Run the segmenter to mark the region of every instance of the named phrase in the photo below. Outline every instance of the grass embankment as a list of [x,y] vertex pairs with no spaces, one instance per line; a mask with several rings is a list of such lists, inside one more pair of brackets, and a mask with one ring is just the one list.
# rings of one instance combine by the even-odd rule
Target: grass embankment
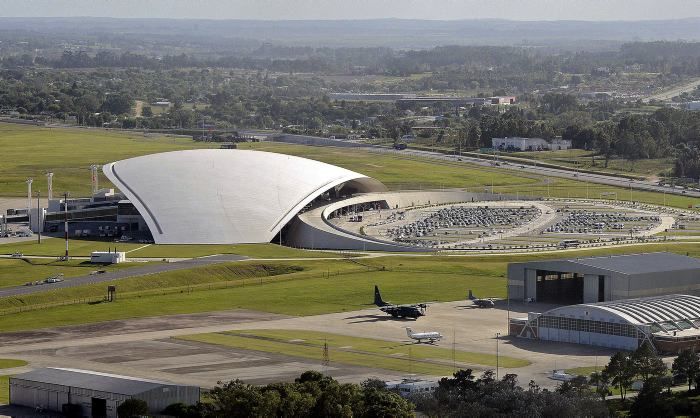
[[[52,128],[0,123],[0,134],[3,158],[0,166],[0,196],[26,196],[25,180],[30,177],[34,178],[34,190],[46,190],[46,171],[54,171],[53,188],[56,194],[69,190],[73,196],[89,195],[91,188],[89,166],[93,164],[101,164],[132,157],[160,152],[217,146],[210,143],[198,143],[186,138],[172,138],[159,135],[144,136],[138,133],[127,133],[98,129]],[[104,187],[111,186],[106,178],[100,172],[100,185]]]
[[578,367],[565,370],[565,372],[572,375],[589,377],[593,373],[601,372],[605,366],[585,366],[583,367]]
[[456,257],[425,256],[421,257],[391,256],[367,259],[337,260],[303,260],[265,263],[250,261],[222,264],[124,279],[116,282],[118,293],[116,303],[85,303],[100,300],[105,292],[106,284],[97,284],[0,299],[0,332],[99,322],[109,320],[204,312],[242,308],[289,315],[310,315],[357,310],[371,307],[373,285],[379,284],[385,298],[395,303],[413,303],[421,301],[451,301],[463,299],[469,288],[482,297],[505,297],[506,269],[508,263],[542,259],[658,251],[668,251],[700,257],[700,246],[695,243],[670,243],[566,252],[562,254],[493,255]]
[[[505,297],[505,264],[500,261],[485,260],[467,265],[455,258],[408,257],[392,257],[379,259],[361,260],[361,264],[348,260],[276,262],[272,265],[253,262],[229,263],[125,279],[117,282],[117,301],[112,303],[78,303],[82,301],[99,300],[105,292],[105,283],[69,288],[0,300],[0,307],[6,314],[1,317],[0,328],[2,332],[87,323],[118,319],[213,311],[241,308],[291,315],[309,315],[356,310],[371,307],[373,285],[379,284],[386,297],[396,304],[428,300],[449,301],[463,299],[468,287],[481,294],[496,297]],[[50,306],[66,302],[66,306]]]
[[[101,251],[114,250],[127,252],[127,258],[189,258],[220,254],[234,254],[248,256],[254,258],[321,258],[338,257],[338,253],[302,250],[286,247],[270,243],[266,244],[208,245],[164,245],[132,243],[117,243],[108,241],[86,240],[81,239],[77,240],[69,240],[69,251],[72,256],[87,257],[94,251]],[[65,240],[58,238],[44,238],[40,244],[33,240],[0,245],[0,254],[11,254],[19,251],[26,256],[45,256],[58,257],[65,254]]]
[[28,282],[40,281],[59,274],[63,274],[63,278],[67,279],[73,277],[87,275],[96,270],[102,270],[111,271],[133,267],[139,264],[133,263],[124,263],[106,266],[93,264],[85,261],[77,260],[73,260],[66,262],[43,259],[0,259],[0,288],[17,286],[22,285]]
[[[496,366],[496,356],[492,354],[458,351],[454,352],[450,349],[404,342],[395,342],[375,339],[352,337],[328,333],[300,330],[247,330],[221,333],[202,334],[179,337],[183,339],[243,349],[261,351],[311,359],[322,361],[324,344],[328,344],[329,362],[370,367],[405,372],[443,376],[453,374],[456,368],[464,368],[474,364],[492,367]],[[510,368],[522,367],[530,364],[528,361],[511,357],[499,356],[499,366]]]

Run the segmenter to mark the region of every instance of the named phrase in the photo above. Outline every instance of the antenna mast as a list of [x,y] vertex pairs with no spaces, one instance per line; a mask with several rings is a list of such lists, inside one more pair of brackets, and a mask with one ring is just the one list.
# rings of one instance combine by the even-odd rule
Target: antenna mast
[[54,173],[52,172],[48,172],[47,174],[46,172],[47,182],[47,191],[48,197],[47,195],[48,200],[52,200],[53,198],[53,192],[52,181]]

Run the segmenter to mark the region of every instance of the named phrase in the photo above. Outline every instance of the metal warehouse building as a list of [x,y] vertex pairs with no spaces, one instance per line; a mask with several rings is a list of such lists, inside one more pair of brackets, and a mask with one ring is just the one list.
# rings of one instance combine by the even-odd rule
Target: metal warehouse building
[[508,264],[508,297],[513,300],[532,301],[559,304],[571,304],[592,303],[671,294],[700,294],[700,260],[693,258],[666,252],[553,260]]
[[126,400],[132,398],[145,400],[153,414],[158,414],[166,407],[174,403],[194,404],[199,401],[200,391],[198,387],[176,385],[168,383],[82,370],[57,368],[44,368],[11,377],[9,381],[10,397],[10,404],[61,412],[65,404],[79,405],[82,417],[117,417],[117,407]]
[[661,296],[586,304],[573,305],[556,308],[543,313],[530,313],[527,318],[510,319],[510,335],[542,340],[593,345],[634,351],[643,341],[650,341],[660,352],[677,353],[683,348],[700,346],[700,297],[687,295],[668,295]]

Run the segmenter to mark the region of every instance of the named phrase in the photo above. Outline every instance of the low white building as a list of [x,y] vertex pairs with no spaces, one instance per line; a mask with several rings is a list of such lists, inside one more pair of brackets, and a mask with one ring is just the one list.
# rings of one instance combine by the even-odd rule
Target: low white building
[[177,385],[170,383],[76,369],[58,368],[43,368],[14,376],[9,378],[9,390],[10,404],[57,412],[70,408],[80,417],[94,417],[117,418],[117,407],[127,399],[140,399],[146,402],[152,414],[158,414],[169,405],[176,403],[183,403],[187,405],[195,405],[200,399],[200,387]]
[[399,381],[389,381],[385,382],[388,390],[396,390],[402,397],[407,398],[413,395],[423,393],[433,393],[439,386],[439,382],[435,380],[427,380],[411,378],[403,379]]
[[124,262],[126,261],[126,257],[125,252],[104,252],[96,251],[91,253],[91,263],[114,264]]
[[505,151],[531,151],[554,150],[563,150],[570,149],[572,144],[570,140],[565,140],[560,138],[556,138],[548,141],[542,138],[504,137],[506,138],[492,138],[492,148]]

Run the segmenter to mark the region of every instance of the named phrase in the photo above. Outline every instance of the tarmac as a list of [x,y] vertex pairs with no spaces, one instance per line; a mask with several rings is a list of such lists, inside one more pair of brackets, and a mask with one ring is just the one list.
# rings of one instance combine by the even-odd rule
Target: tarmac
[[[395,320],[375,308],[314,316],[294,317],[244,310],[114,321],[94,324],[4,334],[0,334],[0,357],[25,359],[30,362],[30,367],[70,367],[211,387],[222,381],[237,379],[256,384],[293,380],[306,370],[320,370],[343,382],[360,382],[372,376],[394,381],[406,377],[405,373],[334,363],[323,365],[321,359],[317,361],[276,354],[229,348],[209,344],[173,339],[178,336],[242,329],[300,329],[411,343],[406,337],[405,326],[411,326],[416,332],[438,331],[446,337],[435,346],[464,351],[496,354],[496,333],[500,333],[498,340],[498,355],[527,359],[532,364],[519,368],[499,368],[499,374],[516,373],[522,385],[533,380],[543,387],[555,387],[560,383],[549,378],[552,370],[594,365],[603,366],[613,351],[601,348],[563,343],[534,341],[507,336],[507,316],[524,316],[528,310],[544,311],[551,306],[536,304],[512,304],[509,311],[505,302],[499,301],[496,309],[480,309],[465,301],[430,304],[427,315],[416,320]],[[474,364],[468,366],[478,372],[488,368]],[[5,374],[18,372],[6,369]]]

